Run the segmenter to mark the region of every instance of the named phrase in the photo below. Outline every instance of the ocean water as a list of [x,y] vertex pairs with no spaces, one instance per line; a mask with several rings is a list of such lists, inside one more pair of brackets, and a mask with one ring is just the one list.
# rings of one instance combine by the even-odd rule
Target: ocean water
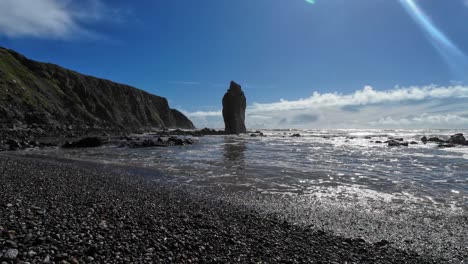
[[[353,201],[358,200],[365,201],[380,200],[390,203],[424,204],[425,208],[440,208],[466,209],[468,205],[468,146],[441,149],[434,143],[422,144],[420,140],[422,136],[437,136],[444,139],[456,133],[463,132],[468,135],[468,131],[452,130],[263,130],[265,137],[237,136],[208,136],[195,138],[196,144],[190,146],[163,148],[132,148],[110,145],[98,148],[71,150],[58,149],[37,151],[42,154],[112,164],[122,164],[149,169],[154,169],[169,177],[154,180],[170,181],[198,188],[216,187],[226,191],[251,192],[270,194],[312,195]],[[420,144],[405,147],[390,147],[385,144],[379,144],[371,141],[386,141],[389,137],[402,138],[406,141],[415,141]],[[302,137],[290,137],[298,132]]]

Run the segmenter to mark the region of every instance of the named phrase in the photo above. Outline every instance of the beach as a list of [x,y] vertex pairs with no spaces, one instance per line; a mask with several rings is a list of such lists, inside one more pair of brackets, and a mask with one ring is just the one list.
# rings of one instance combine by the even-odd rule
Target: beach
[[190,191],[176,186],[153,181],[149,178],[132,174],[122,168],[121,173],[104,171],[97,165],[53,159],[19,158],[3,154],[0,158],[1,187],[0,198],[2,209],[0,213],[1,250],[2,260],[8,263],[37,263],[41,262],[60,263],[91,263],[95,262],[116,263],[226,263],[270,263],[274,262],[299,263],[439,263],[443,260],[432,259],[403,249],[395,248],[385,241],[369,243],[362,239],[335,236],[330,233],[290,223],[272,216],[266,217],[253,210],[218,199],[203,192]]

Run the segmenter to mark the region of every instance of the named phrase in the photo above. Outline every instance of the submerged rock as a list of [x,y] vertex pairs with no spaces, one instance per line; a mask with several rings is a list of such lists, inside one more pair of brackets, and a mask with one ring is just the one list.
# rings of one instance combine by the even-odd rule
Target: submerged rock
[[85,138],[84,138],[74,142],[67,142],[61,147],[66,148],[80,148],[97,147],[102,146],[103,142],[103,141],[101,138],[97,137],[87,137]]
[[429,142],[433,142],[444,143],[445,141],[437,137],[432,137],[427,140]]
[[245,120],[246,98],[242,90],[240,85],[232,81],[231,80],[230,86],[227,92],[224,96],[222,101],[223,107],[223,115],[225,126],[225,132],[228,134],[233,134],[246,133]]
[[387,145],[391,147],[406,146],[406,147],[410,145],[409,144],[408,142],[402,142],[398,140],[389,140],[387,143],[389,144]]

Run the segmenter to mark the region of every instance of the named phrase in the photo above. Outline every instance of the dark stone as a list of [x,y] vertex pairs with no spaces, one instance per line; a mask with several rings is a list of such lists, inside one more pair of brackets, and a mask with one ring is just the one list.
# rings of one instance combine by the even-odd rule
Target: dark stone
[[427,143],[428,139],[426,136],[423,136],[421,139],[421,140],[425,145]]
[[301,137],[301,135],[299,134],[294,134],[290,137]]
[[9,249],[4,253],[3,258],[7,260],[15,260],[17,257],[19,253],[20,252],[16,249]]
[[181,146],[185,145],[186,141],[182,139],[174,137],[170,137],[168,140],[168,142],[173,144],[177,146]]
[[223,107],[223,115],[225,126],[225,132],[228,134],[233,134],[246,133],[245,120],[246,98],[242,90],[240,85],[232,81],[231,80],[230,86],[227,92],[224,96],[222,101]]
[[437,146],[440,148],[452,148],[457,146],[456,144],[448,143],[441,143]]
[[448,141],[448,142],[452,144],[465,145],[467,143],[466,139],[462,133],[460,133],[458,134],[452,135]]
[[432,137],[427,140],[429,142],[433,142],[444,143],[445,141],[437,137]]
[[388,143],[388,146],[392,147],[405,146],[409,146],[409,143],[407,142],[401,142],[398,140],[390,140],[386,143]]
[[97,137],[89,137],[81,139],[79,141],[71,142],[67,142],[61,147],[66,148],[83,148],[94,147],[98,147],[103,145],[103,141],[101,138]]
[[6,141],[7,146],[8,144],[9,150],[15,151],[14,150],[20,149],[22,148],[21,144],[16,140],[14,139],[10,139]]
[[410,144],[413,145],[417,145],[418,143],[414,141],[411,141]]

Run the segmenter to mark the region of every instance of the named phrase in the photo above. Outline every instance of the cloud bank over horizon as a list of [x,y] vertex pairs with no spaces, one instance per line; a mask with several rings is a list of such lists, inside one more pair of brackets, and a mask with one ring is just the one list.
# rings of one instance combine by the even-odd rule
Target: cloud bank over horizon
[[[459,85],[447,86],[428,85],[428,86],[396,87],[389,90],[377,90],[370,86],[365,87],[350,94],[335,93],[322,93],[314,92],[311,97],[295,100],[281,100],[277,102],[259,104],[255,103],[247,107],[246,116],[246,123],[249,128],[468,128],[468,86]],[[224,127],[221,110],[217,111],[209,111],[183,112],[194,122],[197,127],[211,127],[220,128]]]
[[61,39],[67,39],[79,37],[96,37],[99,35],[86,27],[92,22],[102,21],[110,18],[109,12],[114,13],[115,10],[110,9],[99,0],[70,1],[66,0],[2,0],[0,11],[0,34],[12,38],[27,37]]

